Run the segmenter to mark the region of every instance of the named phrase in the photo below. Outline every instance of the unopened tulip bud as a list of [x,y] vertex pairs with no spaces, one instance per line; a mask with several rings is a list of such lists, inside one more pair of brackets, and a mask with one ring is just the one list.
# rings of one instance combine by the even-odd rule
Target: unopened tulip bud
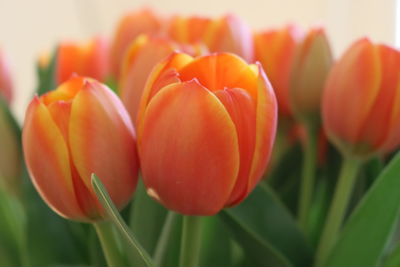
[[326,131],[332,142],[340,148],[344,153],[364,157],[374,153],[388,153],[400,145],[400,111],[398,107],[400,103],[400,55],[399,51],[386,45],[374,44],[369,40],[365,38],[356,42],[349,48],[335,65],[329,75],[323,95],[323,120]]
[[320,113],[321,100],[326,79],[330,70],[333,60],[329,43],[323,29],[312,29],[307,35],[297,49],[292,71],[289,96],[292,109],[296,116],[309,119],[320,118]]
[[282,29],[266,31],[257,33],[254,36],[255,59],[261,63],[275,91],[279,107],[279,115],[285,117],[290,117],[292,114],[289,101],[289,93],[290,79],[296,48],[302,39],[303,33],[297,28],[293,24]]
[[[96,37],[89,41],[82,44],[70,42],[62,42],[59,46],[57,50],[56,70],[55,71],[56,79],[55,79],[57,86],[71,78],[71,75],[75,74],[92,78],[104,82],[108,73],[108,44],[106,40],[100,37]],[[38,64],[43,64],[40,60]]]
[[131,12],[127,14],[121,18],[115,31],[113,39],[110,50],[110,55],[109,59],[110,61],[111,73],[115,79],[119,80],[120,71],[124,56],[131,43],[141,34],[155,34],[159,32],[162,26],[162,22],[161,18],[150,9],[142,9]]
[[138,163],[134,129],[128,114],[118,97],[106,86],[94,80],[80,77],[75,77],[62,84],[56,89],[40,97],[35,97],[31,102],[26,112],[23,133],[23,147],[26,164],[33,183],[44,201],[56,212],[64,217],[81,221],[93,221],[101,218],[103,211],[91,185],[91,174],[95,173],[102,181],[116,206],[121,209],[127,204],[133,193],[137,183]]

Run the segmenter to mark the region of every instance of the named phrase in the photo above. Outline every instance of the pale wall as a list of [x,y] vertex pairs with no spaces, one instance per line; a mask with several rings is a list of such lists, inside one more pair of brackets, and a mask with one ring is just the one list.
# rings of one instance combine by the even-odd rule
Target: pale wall
[[82,39],[96,33],[110,34],[119,16],[127,10],[137,7],[147,6],[152,7],[165,14],[176,12],[187,14],[201,14],[216,15],[228,12],[234,12],[242,16],[252,26],[259,29],[274,26],[280,26],[288,22],[297,22],[304,26],[320,24],[325,26],[334,46],[335,54],[340,54],[344,48],[356,38],[366,35],[377,41],[381,41],[394,45],[395,35],[395,0],[244,0],[232,0],[228,1],[208,0],[187,1],[183,0],[146,0],[139,1],[113,0],[0,0],[0,45],[9,55],[13,62],[13,70],[17,92],[13,108],[21,121],[24,111],[36,85],[34,63],[39,52],[51,49],[59,39]]

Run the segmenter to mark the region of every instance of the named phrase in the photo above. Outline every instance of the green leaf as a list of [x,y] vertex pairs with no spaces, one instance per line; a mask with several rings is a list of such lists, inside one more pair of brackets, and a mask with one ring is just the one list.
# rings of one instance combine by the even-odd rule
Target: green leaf
[[345,224],[337,242],[328,258],[327,262],[324,266],[331,267],[356,266],[369,267],[376,266],[393,231],[394,226],[398,219],[400,208],[400,192],[399,194],[400,182],[399,176],[400,170],[400,155],[399,152],[396,156],[384,170],[365,195]]
[[37,65],[37,74],[39,83],[36,91],[38,95],[41,95],[45,93],[55,89],[57,85],[56,82],[56,74],[55,72],[56,70],[58,47],[56,47],[47,66],[43,66]]
[[400,266],[400,242],[391,252],[389,255],[387,255],[382,265],[382,267],[396,267]]
[[284,207],[275,196],[270,188],[266,186],[258,186],[250,196],[241,204],[234,208],[228,209],[220,213],[220,216],[229,227],[232,234],[243,247],[249,258],[254,262],[254,266],[272,266],[276,267],[285,266],[311,266],[311,249],[304,236],[301,232],[295,221]]
[[149,254],[153,255],[155,248],[162,230],[167,213],[166,209],[147,195],[143,182],[140,179],[136,190],[131,213],[130,222],[130,226],[132,230],[136,237]]
[[94,174],[92,174],[91,182],[96,194],[98,199],[104,208],[107,215],[123,238],[124,238],[131,250],[139,255],[142,262],[135,262],[133,266],[138,266],[139,264],[143,264],[149,267],[153,266],[152,260],[146,251],[136,239],[130,229],[127,225],[123,220],[117,209],[111,199],[104,186],[98,177]]

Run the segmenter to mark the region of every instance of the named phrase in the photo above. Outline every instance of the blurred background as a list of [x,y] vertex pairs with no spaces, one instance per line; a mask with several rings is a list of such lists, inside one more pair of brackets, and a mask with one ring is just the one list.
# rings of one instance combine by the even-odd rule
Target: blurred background
[[35,64],[39,54],[50,50],[61,40],[84,40],[95,34],[101,34],[107,36],[112,36],[114,28],[120,16],[129,10],[142,7],[150,7],[162,15],[167,15],[175,13],[206,15],[219,15],[229,12],[237,13],[255,29],[264,29],[274,27],[279,27],[291,22],[306,27],[313,25],[324,25],[331,41],[335,55],[340,55],[347,46],[357,38],[367,35],[375,41],[383,42],[395,46],[399,46],[400,28],[400,0],[249,0],[232,0],[228,1],[210,0],[195,1],[179,0],[142,0],[138,1],[124,0],[37,0],[30,1],[22,0],[0,0],[0,46],[10,57],[16,90],[16,94],[13,108],[19,120],[22,120],[26,106],[36,86],[36,75]]

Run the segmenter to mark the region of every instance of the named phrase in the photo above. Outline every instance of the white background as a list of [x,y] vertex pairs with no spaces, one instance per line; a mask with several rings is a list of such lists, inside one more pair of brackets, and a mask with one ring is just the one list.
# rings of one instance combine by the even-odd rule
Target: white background
[[107,36],[111,35],[119,17],[126,11],[143,6],[151,7],[165,15],[174,13],[216,15],[232,12],[239,14],[255,29],[264,29],[276,26],[281,26],[289,22],[295,22],[304,27],[315,25],[324,25],[330,38],[337,56],[355,39],[366,35],[370,36],[373,40],[393,45],[395,41],[396,0],[232,0],[228,1],[210,0],[199,0],[195,1],[181,0],[150,0],[144,1],[112,0],[0,0],[0,47],[8,53],[12,63],[16,93],[13,108],[20,120],[23,118],[24,110],[32,95],[36,85],[35,68],[35,62],[39,53],[50,49],[59,41],[64,39],[83,40],[94,34],[101,33]]

